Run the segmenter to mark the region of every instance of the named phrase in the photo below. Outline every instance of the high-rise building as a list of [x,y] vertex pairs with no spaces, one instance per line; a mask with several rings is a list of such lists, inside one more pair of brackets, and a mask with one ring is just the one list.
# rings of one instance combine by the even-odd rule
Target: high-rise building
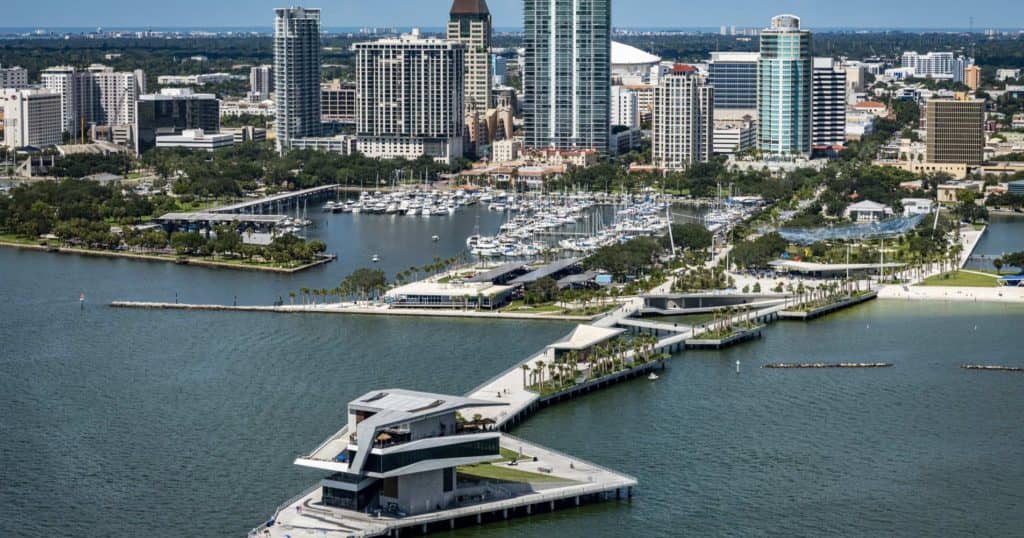
[[28,86],[28,76],[26,68],[17,66],[6,67],[0,66],[0,89],[19,89]]
[[593,149],[604,152],[608,149],[610,115],[610,89],[611,9],[610,0],[524,0],[524,27],[525,61],[523,78],[524,92],[524,142],[528,148]]
[[652,163],[665,170],[683,170],[695,162],[704,162],[710,159],[713,149],[713,134],[714,114],[713,103],[714,89],[708,82],[692,65],[676,65],[655,90],[654,112],[652,123]]
[[640,121],[639,102],[637,94],[634,90],[618,85],[611,87],[612,95],[611,125],[616,126],[625,126],[631,128],[640,128]]
[[464,48],[462,44],[446,40],[422,38],[415,29],[410,35],[355,44],[357,85],[356,103],[358,147],[364,155],[376,158],[392,158],[401,157],[414,159],[426,154],[439,162],[450,164],[463,155],[464,95]]
[[848,62],[845,64],[846,78],[846,83],[847,89],[851,92],[860,92],[864,91],[866,85],[867,71],[866,66],[859,62]]
[[740,111],[744,114],[756,117],[757,102],[757,76],[760,54],[755,52],[712,52],[708,65],[709,83],[714,86],[715,104],[716,113],[727,110],[734,111]]
[[450,12],[450,16],[447,28],[447,39],[464,45],[465,50],[464,85],[464,105],[466,113],[475,112],[482,112],[491,107],[491,93],[492,83],[491,60],[492,21],[486,0],[454,0]]
[[275,9],[274,46],[274,85],[277,105],[276,128],[276,143],[279,153],[290,147],[294,139],[320,136],[322,132],[320,101],[320,9],[293,7]]
[[506,79],[508,71],[508,60],[506,57],[498,55],[492,55],[491,61],[492,95],[492,104],[493,102],[493,87],[503,86],[506,82]]
[[58,66],[45,69],[41,74],[42,83],[45,88],[60,95],[62,103],[62,124],[64,130],[78,135],[88,125],[107,125],[111,126],[130,125],[134,124],[135,103],[146,90],[145,74],[140,70],[129,72],[115,72],[112,68],[98,64],[94,64],[83,70],[70,66]]
[[976,65],[971,65],[965,68],[964,81],[965,85],[972,90],[977,90],[981,85],[982,71],[980,67]]
[[12,149],[30,146],[39,148],[60,144],[63,130],[61,114],[61,96],[53,91],[33,89],[0,89],[0,109],[3,113],[3,146]]
[[274,90],[274,74],[272,65],[251,66],[249,76],[250,86],[250,90],[248,94],[248,99],[252,102],[257,102],[270,99],[271,95]]
[[932,99],[928,101],[926,115],[926,161],[930,163],[948,163],[978,165],[982,162],[985,142],[984,127],[984,101],[979,99],[969,99],[965,97],[956,99]]
[[199,129],[206,133],[214,133],[219,131],[219,102],[215,94],[197,94],[188,89],[163,88],[160,93],[140,96],[136,106],[134,133],[135,152],[139,154],[155,146],[157,137],[167,135],[177,135],[186,130]]
[[321,85],[321,118],[324,123],[335,123],[354,124],[356,120],[356,85],[352,83],[344,83],[339,78]]
[[846,69],[831,58],[813,58],[812,101],[812,147],[826,149],[841,146],[845,143],[846,115]]
[[811,33],[801,28],[800,19],[792,15],[778,15],[772,19],[771,26],[760,33],[760,58],[758,66],[758,148],[769,155],[809,155],[811,151],[812,64],[810,55]]
[[920,54],[914,51],[903,52],[900,65],[904,68],[910,68],[914,70],[914,76],[919,78],[950,79],[956,82],[962,82],[967,65],[973,65],[973,59],[955,55],[953,52],[931,52],[924,54]]

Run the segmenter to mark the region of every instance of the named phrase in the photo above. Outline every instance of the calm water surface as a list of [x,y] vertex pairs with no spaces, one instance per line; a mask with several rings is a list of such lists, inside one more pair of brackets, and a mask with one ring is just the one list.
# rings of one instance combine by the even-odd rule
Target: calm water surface
[[[462,393],[566,332],[570,325],[555,323],[114,310],[102,305],[111,299],[197,300],[264,303],[301,286],[332,286],[359,263],[338,263],[306,275],[279,276],[0,249],[0,536],[240,536],[270,514],[276,505],[314,483],[320,475],[291,465],[295,456],[310,449],[339,428],[347,401],[375,386]],[[610,503],[451,533],[461,537],[679,535],[1007,536],[1024,534],[1024,375],[962,371],[958,364],[972,362],[1024,366],[1024,308],[998,305],[876,302],[810,324],[788,323],[772,325],[762,340],[720,353],[689,352],[673,361],[659,381],[636,380],[541,412],[513,433],[636,476],[641,481],[632,503]],[[397,227],[387,240],[346,233],[332,219],[323,232],[340,231],[330,250],[377,249],[388,272],[429,261],[434,248],[457,253],[465,236],[437,246],[410,238],[450,231],[419,231],[426,223]],[[767,361],[893,361],[893,369],[855,371],[784,371],[759,369]],[[469,212],[446,225],[474,227],[477,218]],[[88,290],[85,310],[76,303],[81,289]]]

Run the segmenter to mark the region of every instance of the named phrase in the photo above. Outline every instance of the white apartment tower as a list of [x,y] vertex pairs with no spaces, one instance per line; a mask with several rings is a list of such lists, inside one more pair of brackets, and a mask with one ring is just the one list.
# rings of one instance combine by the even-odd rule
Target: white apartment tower
[[2,89],[0,93],[0,108],[3,112],[3,146],[12,149],[28,146],[43,148],[61,143],[63,129],[61,114],[61,95],[46,90],[26,89]]
[[321,132],[320,82],[320,9],[299,7],[275,9],[274,45],[274,84],[277,108],[277,150],[282,153],[295,139],[319,136]]
[[652,126],[652,150],[653,164],[665,170],[683,170],[695,162],[704,162],[710,159],[713,149],[713,115],[714,91],[705,78],[692,65],[676,65],[655,90],[655,96]]
[[427,155],[440,162],[449,164],[463,155],[464,45],[452,41],[422,38],[416,29],[410,35],[355,44],[357,82],[356,105],[358,148],[364,155],[375,158],[391,158],[402,157],[412,159]]
[[451,8],[446,37],[451,41],[461,43],[465,46],[464,89],[464,106],[467,114],[474,112],[483,112],[492,107],[492,58],[490,52],[492,36],[492,21],[486,0],[454,0]]
[[950,79],[956,82],[963,82],[966,67],[974,63],[973,58],[967,58],[963,56],[958,56],[951,52],[931,52],[920,54],[914,51],[906,51],[901,58],[901,67],[906,68],[913,68],[915,77],[938,79]]
[[16,89],[25,88],[28,84],[28,80],[27,69],[19,66],[6,67],[0,66],[0,89]]
[[813,148],[826,149],[843,145],[845,141],[846,111],[846,69],[832,58],[813,58],[812,85],[812,144]]
[[615,85],[611,87],[611,125],[616,126],[625,126],[631,128],[640,128],[640,120],[639,99],[636,91],[632,89],[619,85]]
[[98,64],[93,64],[83,71],[72,66],[59,66],[48,68],[41,73],[43,87],[61,96],[62,129],[77,135],[88,125],[130,125],[134,123],[136,102],[146,89],[145,74],[140,70],[129,72],[115,72],[112,68]]
[[258,102],[270,99],[271,94],[274,90],[274,73],[272,65],[251,66],[249,75],[250,89],[248,96],[249,102]]

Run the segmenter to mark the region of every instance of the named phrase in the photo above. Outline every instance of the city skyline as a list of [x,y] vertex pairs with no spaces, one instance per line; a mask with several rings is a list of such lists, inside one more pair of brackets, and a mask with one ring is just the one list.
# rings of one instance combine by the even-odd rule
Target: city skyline
[[[975,30],[992,27],[1005,28],[1008,21],[1024,20],[1024,6],[997,0],[980,0],[971,4],[972,10],[967,11],[962,4],[946,1],[932,3],[927,11],[922,11],[909,4],[901,5],[872,0],[859,4],[856,10],[837,10],[837,3],[797,0],[763,3],[752,0],[734,0],[706,5],[696,12],[672,0],[640,0],[628,3],[613,2],[612,21],[616,27],[647,28],[717,28],[722,25],[758,28],[765,19],[780,13],[791,12],[801,16],[808,28],[869,28],[946,29],[971,27],[971,16]],[[198,27],[194,7],[203,11],[201,27],[269,27],[263,13],[281,6],[278,1],[262,0],[247,2],[232,0],[212,4],[189,0],[172,4],[154,3],[140,11],[138,3],[124,0],[101,0],[91,3],[88,11],[69,9],[74,5],[69,0],[45,0],[40,4],[16,3],[8,8],[2,28],[69,28],[157,26],[166,27]],[[446,0],[427,2],[408,0],[387,0],[383,3],[364,4],[348,0],[334,3],[308,4],[323,10],[323,27],[398,26],[444,27],[450,2]],[[522,24],[522,2],[518,0],[493,0],[489,3],[496,28],[520,28]],[[887,13],[882,25],[877,14],[882,12]]]

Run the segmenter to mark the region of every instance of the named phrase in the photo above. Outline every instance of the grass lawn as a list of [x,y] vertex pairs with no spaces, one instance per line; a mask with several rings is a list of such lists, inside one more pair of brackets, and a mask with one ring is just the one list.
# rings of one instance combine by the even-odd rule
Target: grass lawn
[[527,305],[521,300],[512,301],[512,302],[502,310],[509,312],[534,313],[560,313],[563,309],[556,305],[551,303],[535,305]]
[[961,271],[932,276],[926,279],[921,285],[926,286],[977,287],[998,287],[998,282],[995,276],[991,276]]
[[487,463],[471,465],[457,467],[457,472],[460,474],[480,479],[499,480],[511,482],[527,483],[550,482],[567,482],[567,479],[550,475],[523,471],[504,465],[494,465]]

